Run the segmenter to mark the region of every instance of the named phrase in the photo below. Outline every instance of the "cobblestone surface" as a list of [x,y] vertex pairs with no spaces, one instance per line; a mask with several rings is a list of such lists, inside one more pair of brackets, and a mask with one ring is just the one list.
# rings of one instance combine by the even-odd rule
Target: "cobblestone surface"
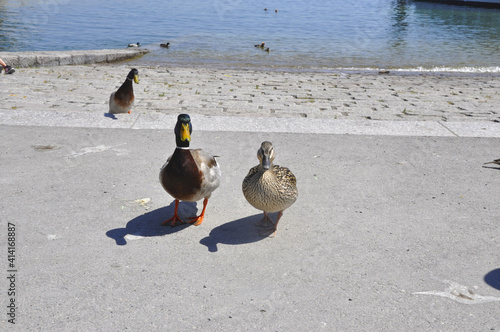
[[[132,112],[151,113],[155,112],[166,113],[193,112],[204,115],[278,117],[300,117],[334,119],[465,121],[489,121],[500,122],[500,81],[498,76],[470,76],[426,74],[422,75],[394,75],[333,73],[307,73],[263,72],[248,70],[232,70],[197,68],[164,68],[139,66],[140,84],[134,85],[136,102]],[[86,65],[28,68],[18,68],[15,74],[1,76],[2,90],[0,101],[1,109],[50,110],[73,112],[106,112],[110,93],[116,90],[124,80],[131,66],[123,63],[111,65]]]

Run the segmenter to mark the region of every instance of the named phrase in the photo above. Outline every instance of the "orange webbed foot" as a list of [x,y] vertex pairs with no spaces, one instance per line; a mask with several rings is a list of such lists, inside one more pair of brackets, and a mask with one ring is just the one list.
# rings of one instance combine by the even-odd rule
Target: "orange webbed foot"
[[191,220],[187,223],[195,225],[196,226],[200,225],[203,222],[204,216],[202,215],[198,216],[197,216],[189,218]]
[[189,223],[195,225],[193,226],[197,226],[200,225],[203,221],[206,208],[206,207],[208,203],[208,198],[205,198],[203,202],[203,208],[201,213],[199,216],[191,217]]
[[185,224],[185,223],[176,213],[173,217],[165,221],[160,225],[164,226],[169,225],[169,226],[174,227],[180,225]]
[[177,212],[178,210],[179,200],[175,200],[175,206],[174,213],[173,217],[165,221],[161,224],[162,226],[169,225],[172,227],[174,227],[180,225],[185,224],[185,223],[179,216]]

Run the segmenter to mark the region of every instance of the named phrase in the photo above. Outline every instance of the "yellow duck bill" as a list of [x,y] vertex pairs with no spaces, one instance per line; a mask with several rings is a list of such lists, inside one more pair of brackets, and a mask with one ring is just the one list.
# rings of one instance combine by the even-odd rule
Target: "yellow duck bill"
[[190,130],[188,122],[187,124],[182,124],[181,127],[180,137],[181,141],[186,141],[187,139],[188,143],[191,139],[190,134]]

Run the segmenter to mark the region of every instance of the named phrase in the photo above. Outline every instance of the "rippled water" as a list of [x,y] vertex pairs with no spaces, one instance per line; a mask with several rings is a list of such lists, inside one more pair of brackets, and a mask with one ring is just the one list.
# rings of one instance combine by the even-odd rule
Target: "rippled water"
[[[148,1],[124,0],[119,1],[101,0],[31,0],[19,1],[0,1],[0,51],[62,50],[120,48],[137,41],[154,52],[140,59],[141,63],[218,64],[253,65],[270,67],[337,68],[371,68],[440,69],[500,72],[500,9],[447,5],[423,1],[399,0],[308,0],[261,1],[227,0],[152,0]],[[254,47],[254,45],[264,41],[271,48],[268,53]],[[170,49],[159,48],[159,42],[171,42]]]

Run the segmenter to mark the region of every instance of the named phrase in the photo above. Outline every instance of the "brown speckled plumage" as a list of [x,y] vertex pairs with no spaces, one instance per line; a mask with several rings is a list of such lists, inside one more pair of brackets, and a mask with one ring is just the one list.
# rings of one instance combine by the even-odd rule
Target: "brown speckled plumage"
[[288,168],[271,164],[275,156],[274,149],[271,142],[265,141],[262,144],[257,154],[260,164],[252,168],[244,179],[242,186],[243,193],[248,202],[257,209],[264,211],[264,217],[263,222],[268,224],[272,223],[268,217],[268,213],[279,212],[277,219],[272,230],[273,236],[277,229],[278,222],[282,215],[284,210],[291,206],[297,199],[298,193],[295,176]]
[[277,212],[285,209],[291,206],[295,201],[297,197],[296,178],[288,168],[277,165],[273,165],[272,169],[262,172],[260,170],[260,165],[251,168],[244,180],[243,185],[243,190],[245,197],[249,203],[257,209],[271,213]]

